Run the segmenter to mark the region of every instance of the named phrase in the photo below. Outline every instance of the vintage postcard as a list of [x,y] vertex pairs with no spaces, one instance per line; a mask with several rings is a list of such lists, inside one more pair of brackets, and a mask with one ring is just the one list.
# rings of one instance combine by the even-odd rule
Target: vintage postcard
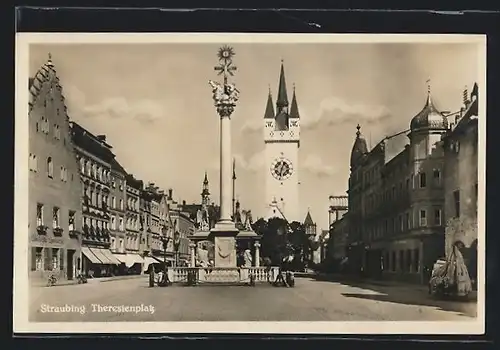
[[485,209],[486,39],[482,35],[210,34],[18,34],[16,56],[14,333],[166,333],[469,334],[484,334]]

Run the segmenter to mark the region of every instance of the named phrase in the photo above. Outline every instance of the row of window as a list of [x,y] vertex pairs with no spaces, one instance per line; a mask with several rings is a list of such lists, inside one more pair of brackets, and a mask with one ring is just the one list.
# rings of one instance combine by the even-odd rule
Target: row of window
[[93,161],[87,160],[82,157],[79,157],[80,169],[81,174],[90,177],[106,184],[111,182],[111,175],[109,170]]
[[[52,211],[52,228],[60,228],[65,229],[61,220],[61,208],[53,206]],[[42,226],[46,226],[44,218],[45,216],[45,206],[41,203],[37,203],[37,227]],[[75,230],[75,221],[76,211],[72,210],[68,210],[68,216],[67,229],[70,231]]]
[[131,216],[133,217],[128,217],[126,221],[126,229],[129,230],[139,230],[140,226],[140,221],[138,216]]
[[[36,132],[41,132],[45,134],[45,135],[49,135],[50,133],[50,124],[47,118],[43,116],[42,116],[39,122],[36,123]],[[59,140],[61,140],[62,136],[61,135],[61,129],[59,125],[57,124],[53,124],[53,135],[54,139]]]
[[[38,159],[35,154],[30,153],[29,156],[29,167],[30,171],[37,172],[38,172]],[[49,178],[53,179],[54,177],[54,166],[53,162],[52,157],[48,157],[46,161],[46,173]],[[60,168],[59,175],[59,179],[64,182],[67,182],[69,178],[74,179],[73,175],[72,173],[70,177],[68,174],[68,170],[66,167],[62,166]]]
[[128,196],[127,199],[127,209],[138,211],[139,211],[139,199],[135,197]]
[[411,249],[388,252],[385,253],[382,259],[382,270],[392,272],[415,273],[420,272],[420,253],[418,248],[416,249]]
[[117,219],[115,216],[111,216],[111,229],[115,231],[115,230],[122,231],[122,232],[125,231],[124,228],[124,218],[120,216],[118,216],[118,226],[117,223]]
[[94,190],[94,188],[90,186],[84,186],[83,193],[84,197],[88,198],[89,204],[95,207],[99,208],[103,208],[105,204],[109,208],[123,211],[125,210],[124,205],[124,200],[119,198],[118,204],[115,196],[108,196],[104,191],[98,190]]
[[371,239],[377,239],[389,235],[401,233],[414,228],[425,227],[430,225],[435,226],[442,226],[442,209],[436,208],[432,210],[433,217],[431,222],[428,217],[428,212],[425,208],[417,211],[417,220],[415,220],[411,212],[399,215],[390,219],[385,219],[382,226],[382,222],[375,226],[367,229],[368,234]]
[[109,225],[107,221],[92,218],[84,217],[83,216],[82,221],[84,226],[86,226],[94,228],[105,229],[109,229]]
[[[396,200],[402,196],[408,193],[409,189],[414,189],[417,187],[421,189],[428,187],[427,176],[425,172],[419,172],[416,179],[413,174],[408,178],[406,178],[405,183],[404,190],[403,187],[403,181],[400,181],[398,185],[394,184],[391,188],[379,193],[374,193],[369,195],[367,199],[365,208],[367,212],[371,212],[379,208],[381,204],[390,201]],[[441,186],[441,173],[439,169],[433,169],[433,186]],[[417,178],[417,185],[415,182]]]
[[52,248],[32,247],[31,258],[31,271],[64,271],[64,250],[59,248]]

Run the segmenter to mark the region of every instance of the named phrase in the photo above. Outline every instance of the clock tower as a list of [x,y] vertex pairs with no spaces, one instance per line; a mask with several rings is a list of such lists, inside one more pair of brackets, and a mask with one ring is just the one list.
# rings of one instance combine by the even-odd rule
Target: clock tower
[[300,118],[294,85],[291,105],[289,104],[285,77],[284,66],[282,60],[276,104],[276,112],[274,109],[272,96],[270,90],[264,117],[265,166],[265,204],[268,213],[267,218],[284,216],[289,222],[298,221],[299,205],[299,195],[298,156],[300,144]]

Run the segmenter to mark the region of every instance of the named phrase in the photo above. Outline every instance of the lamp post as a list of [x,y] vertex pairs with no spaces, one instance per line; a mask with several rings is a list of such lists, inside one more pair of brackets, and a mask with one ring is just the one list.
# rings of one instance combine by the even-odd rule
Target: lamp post
[[174,241],[175,259],[175,263],[177,267],[178,265],[179,255],[180,237],[180,233],[177,231],[175,231],[174,234]]
[[170,284],[170,281],[168,275],[167,263],[166,256],[167,246],[171,239],[170,237],[166,235],[167,231],[167,229],[164,225],[162,228],[162,237],[161,239],[163,247],[163,253],[164,257],[163,259],[164,265],[163,269],[164,271],[164,281],[160,282],[162,287]]

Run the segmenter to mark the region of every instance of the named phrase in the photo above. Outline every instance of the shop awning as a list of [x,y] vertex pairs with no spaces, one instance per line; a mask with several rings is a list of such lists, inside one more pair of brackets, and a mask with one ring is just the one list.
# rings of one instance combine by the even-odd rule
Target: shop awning
[[108,259],[102,251],[103,251],[103,249],[97,248],[89,248],[92,253],[103,263],[101,264],[106,264],[108,265],[113,264],[115,263]]
[[148,256],[144,258],[144,266],[143,271],[147,271],[150,265],[153,264],[158,263],[160,262],[156,259]]
[[127,255],[125,254],[113,254],[114,257],[121,263],[126,263],[127,261]]
[[84,255],[92,262],[90,263],[98,264],[102,264],[102,263],[99,258],[95,256],[93,252],[87,247],[82,247],[81,250],[83,254]]
[[112,262],[117,265],[120,265],[121,263],[121,261],[116,258],[109,249],[102,249],[102,253],[106,256],[106,258]]

